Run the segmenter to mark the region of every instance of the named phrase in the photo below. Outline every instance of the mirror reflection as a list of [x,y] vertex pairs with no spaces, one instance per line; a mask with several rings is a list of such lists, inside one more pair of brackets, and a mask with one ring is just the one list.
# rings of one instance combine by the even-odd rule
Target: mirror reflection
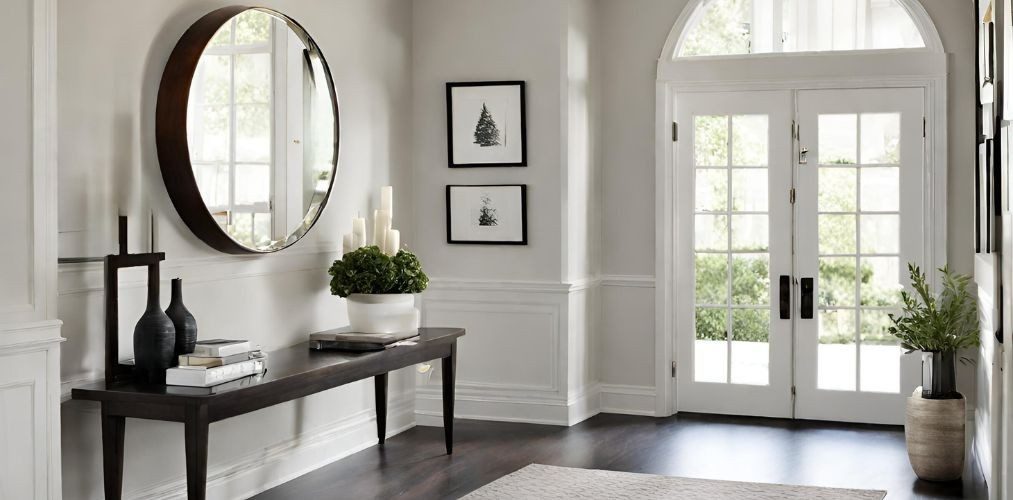
[[275,251],[296,242],[310,227],[319,214],[328,195],[336,165],[337,119],[331,80],[324,60],[316,44],[299,26],[273,11],[250,9],[225,22],[205,48],[191,84],[187,114],[187,137],[193,173],[206,207],[224,231],[243,246],[258,251]]

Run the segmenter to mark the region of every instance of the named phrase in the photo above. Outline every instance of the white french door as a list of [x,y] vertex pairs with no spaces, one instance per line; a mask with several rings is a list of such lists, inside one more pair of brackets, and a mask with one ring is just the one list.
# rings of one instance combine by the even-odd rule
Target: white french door
[[676,100],[676,115],[682,137],[677,141],[677,202],[677,398],[679,411],[687,411],[901,424],[905,397],[918,384],[918,359],[903,352],[887,333],[888,314],[897,310],[897,292],[907,280],[906,263],[923,261],[923,98],[921,89],[865,89],[738,92],[679,93]]
[[772,278],[791,274],[791,207],[788,195],[791,183],[791,142],[788,133],[792,124],[793,93],[787,91],[764,92],[700,93],[678,95],[676,116],[685,137],[678,141],[677,241],[679,256],[677,303],[678,404],[681,411],[791,417],[791,321],[779,319],[778,297],[771,288]]

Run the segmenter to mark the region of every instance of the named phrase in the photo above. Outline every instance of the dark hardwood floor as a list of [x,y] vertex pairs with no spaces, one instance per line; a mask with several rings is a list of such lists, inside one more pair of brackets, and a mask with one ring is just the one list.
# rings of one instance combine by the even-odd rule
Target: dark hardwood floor
[[969,461],[963,482],[931,483],[917,480],[907,461],[902,427],[893,427],[690,414],[682,414],[665,419],[602,414],[570,428],[540,425],[459,420],[455,424],[455,447],[453,456],[444,455],[442,428],[417,427],[388,440],[384,446],[369,448],[258,495],[257,499],[311,500],[322,499],[438,499],[459,497],[531,463],[701,478],[887,490],[887,500],[964,498],[985,499],[985,485],[977,466]]

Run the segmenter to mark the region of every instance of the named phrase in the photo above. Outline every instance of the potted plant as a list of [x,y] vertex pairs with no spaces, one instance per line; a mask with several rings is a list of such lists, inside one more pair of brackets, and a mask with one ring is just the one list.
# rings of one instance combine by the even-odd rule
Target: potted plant
[[429,279],[421,268],[421,264],[415,255],[405,250],[400,250],[393,256],[385,253],[377,246],[366,246],[347,253],[340,259],[335,261],[329,269],[331,294],[347,299],[349,324],[354,331],[364,333],[393,333],[411,330],[419,327],[419,312],[414,306],[414,295],[426,289]]
[[925,275],[914,263],[908,265],[914,295],[902,290],[902,315],[891,314],[889,332],[900,340],[901,346],[909,352],[922,351],[922,387],[908,398],[905,423],[905,433],[908,453],[913,469],[920,478],[933,481],[946,481],[961,478],[964,462],[965,400],[955,387],[955,363],[959,350],[979,345],[979,327],[976,297],[968,289],[971,280],[969,276],[953,273],[946,267],[941,268],[942,288],[938,296],[932,294]]

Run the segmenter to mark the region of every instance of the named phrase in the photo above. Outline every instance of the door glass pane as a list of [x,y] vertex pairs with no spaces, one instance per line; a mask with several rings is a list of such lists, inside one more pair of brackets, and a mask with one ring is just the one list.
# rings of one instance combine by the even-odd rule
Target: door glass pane
[[818,140],[819,164],[857,164],[857,114],[826,114],[818,117]]
[[855,390],[856,378],[855,309],[837,309],[820,311],[818,317],[819,340],[817,364],[817,388],[825,390]]
[[767,385],[769,381],[769,333],[770,313],[769,309],[732,309],[731,382],[737,384],[760,385]]
[[861,253],[866,254],[897,254],[900,250],[899,240],[900,236],[900,229],[899,214],[885,214],[879,215],[863,214],[860,219],[860,227]]
[[861,305],[875,307],[891,307],[899,304],[899,293],[901,289],[900,280],[900,257],[868,257],[862,256],[860,260],[861,272]]
[[[770,311],[769,218],[768,172],[769,138],[767,115],[708,116],[694,116],[693,149],[696,167],[694,193],[695,307],[694,377],[695,381],[762,385],[768,383]],[[738,332],[732,341],[729,322],[734,323]],[[730,161],[738,168],[727,168]],[[735,306],[760,306],[747,308]]]
[[738,305],[768,305],[770,284],[769,271],[769,256],[765,254],[733,254],[732,259],[732,303]]
[[695,250],[701,250],[720,251],[727,250],[728,246],[728,215],[695,215]]
[[697,169],[695,183],[695,209],[697,212],[706,211],[725,211],[727,206],[728,196],[728,173],[726,169]]
[[695,116],[694,121],[694,157],[696,166],[728,166],[728,116]]
[[820,257],[819,262],[819,280],[817,286],[820,307],[833,308],[844,306],[854,306],[856,302],[856,259],[852,257]]
[[763,251],[767,250],[769,237],[768,222],[768,216],[764,214],[762,215],[732,215],[732,250],[745,251]]
[[861,356],[860,390],[870,392],[898,393],[900,389],[900,360],[903,352],[896,339],[889,334],[888,328],[892,323],[889,318],[889,313],[894,311],[868,310],[862,310],[860,314]]
[[713,254],[697,254],[695,260],[695,271],[696,289],[695,298],[696,304],[707,305],[722,305],[727,304],[728,296],[728,263],[727,254],[721,253]]
[[727,383],[728,360],[727,335],[727,310],[723,308],[696,308],[696,314],[695,325],[696,333],[694,345],[694,380],[698,382],[704,382]]
[[887,164],[896,165],[900,163],[900,113],[867,113],[861,115],[861,163],[866,164]]
[[852,215],[836,215],[820,214],[818,220],[819,254],[856,254],[856,217]]
[[764,115],[737,115],[732,117],[732,166],[768,166],[768,117]]
[[732,211],[764,212],[768,210],[768,174],[767,169],[732,169]]
[[861,210],[866,211],[886,211],[895,212],[899,211],[899,167],[872,167],[861,169]]
[[849,167],[831,168],[823,167],[818,170],[818,210],[822,212],[854,212],[857,208],[857,192],[856,187],[857,169]]

